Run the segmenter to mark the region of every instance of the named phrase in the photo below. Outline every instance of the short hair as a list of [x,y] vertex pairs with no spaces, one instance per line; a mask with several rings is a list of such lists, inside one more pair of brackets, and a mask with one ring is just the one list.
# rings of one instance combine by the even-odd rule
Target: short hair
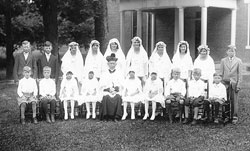
[[24,66],[23,68],[23,72],[26,72],[24,71],[29,72],[31,71],[31,67],[27,66]]
[[51,71],[51,67],[47,66],[45,66],[44,68],[43,66],[43,71]]
[[213,74],[213,77],[218,76],[222,77],[223,76],[219,73],[217,72]]
[[70,75],[68,74],[73,75],[73,72],[72,71],[68,71],[66,74],[66,75]]
[[181,71],[179,70],[181,69],[176,67],[172,69],[172,73],[180,73]]
[[30,42],[26,40],[25,39],[22,43],[22,45],[30,45]]
[[52,46],[52,43],[50,41],[46,41],[44,44],[44,46]]
[[193,74],[201,74],[201,69],[199,68],[194,68],[193,70]]
[[152,73],[151,71],[151,75],[157,75],[157,72],[153,71]]
[[228,48],[231,49],[236,50],[236,46],[234,45],[228,45]]
[[94,74],[94,72],[93,71],[89,71],[89,74]]

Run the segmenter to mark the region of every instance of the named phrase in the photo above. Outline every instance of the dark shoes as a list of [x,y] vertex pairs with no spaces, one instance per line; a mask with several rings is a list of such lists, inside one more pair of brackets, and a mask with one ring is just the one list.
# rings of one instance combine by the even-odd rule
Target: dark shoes
[[196,125],[197,124],[197,120],[195,119],[194,118],[191,124],[192,125]]
[[189,123],[188,122],[188,119],[186,117],[182,123],[185,124]]
[[233,124],[237,124],[238,122],[238,117],[236,116],[234,116],[232,122]]

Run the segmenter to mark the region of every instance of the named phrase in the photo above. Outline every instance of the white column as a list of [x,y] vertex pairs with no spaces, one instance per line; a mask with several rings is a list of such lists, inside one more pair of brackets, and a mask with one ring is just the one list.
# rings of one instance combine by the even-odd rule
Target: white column
[[184,39],[184,8],[178,8],[179,12],[179,41],[183,41]]
[[150,25],[149,20],[149,14],[150,16],[149,12],[146,12],[146,34],[145,32],[146,36],[145,39],[146,37],[146,50],[150,50],[149,45],[149,31],[150,33],[149,27],[149,23]]
[[150,38],[151,42],[151,54],[153,52],[155,43],[155,14],[153,13],[151,13],[151,40]]
[[231,13],[231,45],[235,45],[236,37],[236,9],[233,9]]
[[137,10],[137,36],[141,38],[142,38],[142,14],[141,10]]
[[202,7],[201,12],[201,44],[206,45],[207,43],[207,7]]
[[247,13],[248,18],[247,31],[247,44],[246,49],[250,49],[250,3],[246,4],[248,5],[248,15]]
[[123,51],[124,49],[124,26],[123,28],[124,22],[124,15],[125,17],[124,13],[125,15],[124,11],[121,11],[120,14],[120,43]]

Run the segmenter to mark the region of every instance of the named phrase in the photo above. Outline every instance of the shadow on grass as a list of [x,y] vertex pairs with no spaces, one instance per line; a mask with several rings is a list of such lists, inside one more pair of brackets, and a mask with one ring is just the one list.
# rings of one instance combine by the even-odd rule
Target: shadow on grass
[[202,125],[192,126],[175,123],[171,125],[167,123],[161,117],[152,122],[148,121],[145,122],[139,119],[133,121],[129,120],[117,122],[104,122],[97,120],[88,120],[78,118],[74,120],[64,121],[57,121],[53,124],[48,124],[45,122],[41,122],[37,125],[30,123],[22,126],[19,122],[19,109],[16,100],[16,85],[0,85],[0,125],[1,129],[0,134],[0,142],[1,150],[85,150],[168,150],[198,150],[202,151],[207,150],[248,150],[250,147],[250,133],[249,135],[250,123],[249,117],[250,109],[250,105],[249,101],[250,95],[250,90],[245,89],[240,92],[240,122],[236,125],[229,124],[224,127],[221,125]]

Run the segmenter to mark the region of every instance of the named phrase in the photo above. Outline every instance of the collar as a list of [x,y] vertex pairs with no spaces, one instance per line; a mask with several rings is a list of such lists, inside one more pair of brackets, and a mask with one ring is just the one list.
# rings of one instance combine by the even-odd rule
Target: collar
[[117,70],[115,68],[114,70],[108,69],[109,71],[109,73],[113,73]]

